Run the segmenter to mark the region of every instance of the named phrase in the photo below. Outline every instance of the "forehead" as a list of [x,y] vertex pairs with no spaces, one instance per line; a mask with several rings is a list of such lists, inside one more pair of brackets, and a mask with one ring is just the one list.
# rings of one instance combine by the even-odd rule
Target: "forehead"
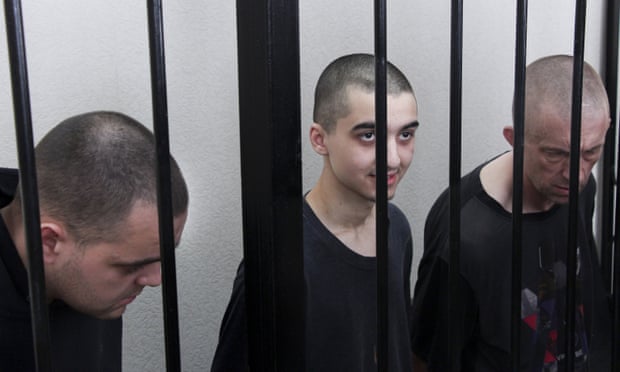
[[375,98],[374,92],[368,92],[360,88],[352,86],[349,86],[346,90],[346,105],[348,116],[354,115],[367,115],[371,114],[374,115]]
[[[370,116],[374,122],[375,109],[375,95],[374,91],[367,91],[363,88],[352,86],[347,87],[347,95],[346,99],[348,116]],[[403,111],[414,112],[417,116],[417,102],[414,96],[411,92],[404,92],[397,94],[388,94],[387,99],[387,104],[388,116],[393,116],[397,113],[402,113]]]
[[[123,226],[118,232],[118,236],[113,241],[105,243],[99,245],[100,251],[105,256],[112,261],[127,262],[139,261],[147,259],[155,260],[159,258],[160,246],[159,241],[158,214],[156,205],[152,205],[140,202],[135,205],[127,218],[124,222]],[[179,242],[185,224],[187,212],[173,219],[175,246]]]
[[[570,115],[562,115],[550,110],[546,110],[536,117],[529,117],[526,126],[526,140],[529,142],[546,142],[561,143],[570,147],[571,127],[571,120]],[[585,110],[582,114],[581,121],[581,139],[582,143],[586,148],[589,145],[596,145],[603,142],[609,125],[609,119],[603,112],[594,112]]]

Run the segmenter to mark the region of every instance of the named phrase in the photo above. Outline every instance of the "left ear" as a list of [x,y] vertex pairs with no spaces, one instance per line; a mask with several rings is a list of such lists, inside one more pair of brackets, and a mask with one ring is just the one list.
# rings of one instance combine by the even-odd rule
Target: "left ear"
[[43,260],[45,264],[52,264],[57,261],[60,256],[64,251],[64,247],[67,241],[67,233],[63,226],[54,222],[41,222],[41,232]]

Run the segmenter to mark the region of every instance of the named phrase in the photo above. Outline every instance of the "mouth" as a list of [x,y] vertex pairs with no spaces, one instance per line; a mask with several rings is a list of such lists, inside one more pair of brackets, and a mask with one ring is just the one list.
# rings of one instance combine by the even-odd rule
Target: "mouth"
[[134,294],[129,296],[122,299],[119,303],[121,306],[125,306],[129,304],[134,301],[141,292],[142,291],[139,291]]
[[557,195],[564,198],[569,196],[569,187],[562,186],[556,185],[554,187],[556,195]]
[[392,185],[396,184],[396,183],[398,179],[398,174],[396,173],[392,173],[394,174],[388,174],[387,178],[387,182],[388,186],[392,186]]
[[134,301],[137,296],[133,296],[125,298],[124,299],[120,301],[119,305],[124,306],[129,305],[130,303]]
[[[388,186],[392,186],[396,184],[398,180],[398,172],[393,172],[395,173],[388,173],[387,178],[387,184]],[[371,177],[376,179],[376,173],[375,175],[374,173],[370,175]]]

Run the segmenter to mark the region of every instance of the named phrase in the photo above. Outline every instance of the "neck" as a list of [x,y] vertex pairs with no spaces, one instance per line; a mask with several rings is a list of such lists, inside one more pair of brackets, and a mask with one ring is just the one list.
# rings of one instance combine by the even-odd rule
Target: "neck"
[[[484,189],[490,197],[496,201],[507,211],[512,213],[513,209],[513,167],[514,155],[511,151],[496,158],[483,167],[480,173],[480,180]],[[534,189],[530,182],[524,176],[522,191],[522,213],[534,213],[546,211],[552,208],[554,204],[536,197],[538,194]]]
[[26,266],[25,249],[24,226],[23,226],[21,213],[19,207],[15,202],[12,202],[8,205],[0,210],[0,215],[2,218],[15,247],[24,265]]
[[373,257],[376,253],[375,240],[375,203],[353,193],[347,189],[343,190],[330,184],[324,177],[320,177],[318,182],[306,197],[307,202],[323,225],[346,246],[351,250],[363,256]]
[[[28,258],[25,237],[25,229],[20,205],[14,201],[4,208],[0,210],[0,215],[4,222],[20,259],[27,271],[29,270]],[[50,284],[48,280],[46,280],[46,295],[48,304],[55,298],[54,289]]]
[[315,186],[307,195],[306,200],[315,213],[324,224],[329,227],[346,227],[353,228],[367,225],[371,218],[374,222],[375,207],[375,203],[351,192],[349,189],[343,189],[335,185],[322,175],[317,182]]
[[19,205],[14,201],[0,211],[1,216],[4,221],[6,227],[15,247],[18,254],[25,268],[28,269],[28,264],[25,237],[25,233],[20,205]]

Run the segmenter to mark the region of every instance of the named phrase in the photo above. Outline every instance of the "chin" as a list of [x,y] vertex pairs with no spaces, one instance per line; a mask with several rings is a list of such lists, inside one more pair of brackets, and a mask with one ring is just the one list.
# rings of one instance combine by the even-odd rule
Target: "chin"
[[121,306],[123,307],[119,307],[102,311],[102,310],[96,312],[92,311],[88,313],[85,314],[87,314],[98,319],[105,320],[111,320],[120,318],[126,310],[126,306]]
[[125,312],[125,308],[123,308],[121,309],[115,310],[115,311],[104,314],[102,316],[96,317],[103,320],[112,320],[121,318],[124,312]]

